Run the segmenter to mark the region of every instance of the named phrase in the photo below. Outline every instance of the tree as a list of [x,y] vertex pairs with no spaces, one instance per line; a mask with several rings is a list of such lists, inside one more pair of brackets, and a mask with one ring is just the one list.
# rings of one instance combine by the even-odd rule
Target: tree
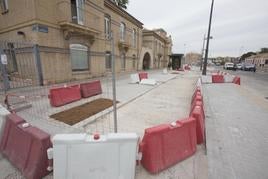
[[115,3],[120,7],[124,9],[127,9],[127,4],[130,2],[127,0],[114,0]]

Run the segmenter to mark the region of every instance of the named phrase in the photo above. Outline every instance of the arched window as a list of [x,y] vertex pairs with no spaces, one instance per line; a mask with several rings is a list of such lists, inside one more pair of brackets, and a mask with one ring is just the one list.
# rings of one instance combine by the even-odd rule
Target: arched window
[[108,39],[110,38],[111,30],[111,19],[109,15],[105,15],[104,22],[104,26],[105,30],[104,28],[105,36],[105,38]]
[[89,60],[88,51],[88,47],[80,44],[70,44],[70,49],[71,63],[72,71],[78,71],[89,70]]
[[123,41],[125,40],[126,26],[122,21],[120,24],[120,40]]

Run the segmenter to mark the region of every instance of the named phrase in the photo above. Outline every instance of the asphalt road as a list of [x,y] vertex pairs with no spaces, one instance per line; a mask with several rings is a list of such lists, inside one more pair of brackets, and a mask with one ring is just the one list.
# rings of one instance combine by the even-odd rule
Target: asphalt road
[[238,71],[227,70],[223,70],[223,68],[222,67],[218,67],[219,70],[225,71],[231,74],[240,76],[241,78],[241,85],[247,89],[254,94],[265,98],[266,96],[268,99],[268,73],[260,72],[258,72],[258,71],[254,73],[255,72],[236,70]]
[[206,116],[207,155],[208,157],[208,171],[209,179],[243,179],[250,179],[254,178],[259,179],[264,179],[268,178],[268,149],[267,151],[268,145],[268,98],[266,101],[265,97],[268,97],[268,74],[255,72],[233,71],[228,71],[230,74],[241,76],[241,86],[230,83],[216,84],[207,84],[203,85]]

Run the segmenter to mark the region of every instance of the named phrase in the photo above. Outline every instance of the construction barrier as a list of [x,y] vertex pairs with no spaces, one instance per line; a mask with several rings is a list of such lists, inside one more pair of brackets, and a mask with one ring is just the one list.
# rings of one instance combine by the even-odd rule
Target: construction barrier
[[192,117],[196,119],[196,130],[197,144],[202,144],[205,140],[205,123],[204,119],[205,120],[202,110],[201,106],[195,106],[190,115],[190,117]]
[[53,174],[55,179],[84,179],[88,178],[93,179],[134,179],[135,175],[136,158],[138,150],[138,136],[133,133],[124,134],[120,133],[115,134],[101,135],[75,134],[58,134],[53,137],[53,162],[54,172]]
[[157,84],[156,80],[154,79],[142,79],[140,82],[140,84],[145,85],[152,85],[153,86]]
[[[196,89],[191,99],[191,104],[192,104],[196,97],[199,96],[203,97],[202,96],[200,89]],[[200,100],[203,100],[199,98],[201,97],[199,97],[197,98]]]
[[7,116],[5,125],[4,132],[2,136],[0,146],[0,150],[4,156],[6,156],[12,164],[18,168],[27,179],[37,179],[41,178],[45,176],[49,173],[48,166],[49,168],[49,162],[47,156],[47,149],[51,147],[52,145],[50,141],[50,135],[37,128],[30,125],[23,119],[15,114],[11,114]]
[[200,106],[201,108],[202,115],[204,120],[205,118],[204,106],[203,101],[194,101],[191,106],[190,113],[189,117],[190,116],[191,116],[193,109],[194,111],[195,106]]
[[238,85],[242,84],[241,83],[240,77],[236,76],[236,78],[235,76],[232,82],[233,83]]
[[69,103],[82,99],[81,98],[80,88],[79,85],[73,85],[75,86],[61,87],[63,88],[50,89],[49,96],[51,106],[56,107],[62,106]]
[[234,79],[234,76],[232,75],[224,75],[224,82],[227,83],[232,83]]
[[223,75],[215,74],[213,74],[212,77],[212,82],[215,83],[224,83],[224,79]]
[[196,150],[196,120],[193,118],[188,118],[183,120],[177,121],[171,124],[164,124],[150,128],[145,129],[145,133],[140,146],[140,150],[142,153],[142,158],[141,162],[145,169],[146,169],[151,173],[157,173],[181,161],[194,154]]
[[139,83],[140,79],[138,74],[136,73],[134,74],[132,74],[130,75],[131,81],[130,83],[135,84],[135,83]]
[[202,83],[209,83],[207,84],[212,83],[212,76],[211,75],[207,75],[206,77],[206,75],[202,75],[201,78]]
[[11,113],[10,112],[0,104],[0,140],[3,133],[5,124],[6,118],[7,115]]
[[191,102],[191,106],[192,105],[198,101],[199,101],[203,102],[203,98],[200,92],[197,92],[197,93]]
[[82,97],[85,98],[101,94],[102,92],[101,84],[99,80],[95,81],[94,81],[86,83],[80,84],[81,94]]
[[144,72],[140,72],[139,75],[140,82],[142,79],[148,79],[148,73]]

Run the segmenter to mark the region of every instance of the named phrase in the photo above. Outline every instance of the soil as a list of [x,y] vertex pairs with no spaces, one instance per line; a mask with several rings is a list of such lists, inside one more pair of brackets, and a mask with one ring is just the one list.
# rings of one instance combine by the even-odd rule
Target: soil
[[51,115],[50,117],[54,119],[65,123],[69,125],[73,125],[90,117],[112,106],[113,104],[113,100],[101,98],[90,102],[61,112]]

